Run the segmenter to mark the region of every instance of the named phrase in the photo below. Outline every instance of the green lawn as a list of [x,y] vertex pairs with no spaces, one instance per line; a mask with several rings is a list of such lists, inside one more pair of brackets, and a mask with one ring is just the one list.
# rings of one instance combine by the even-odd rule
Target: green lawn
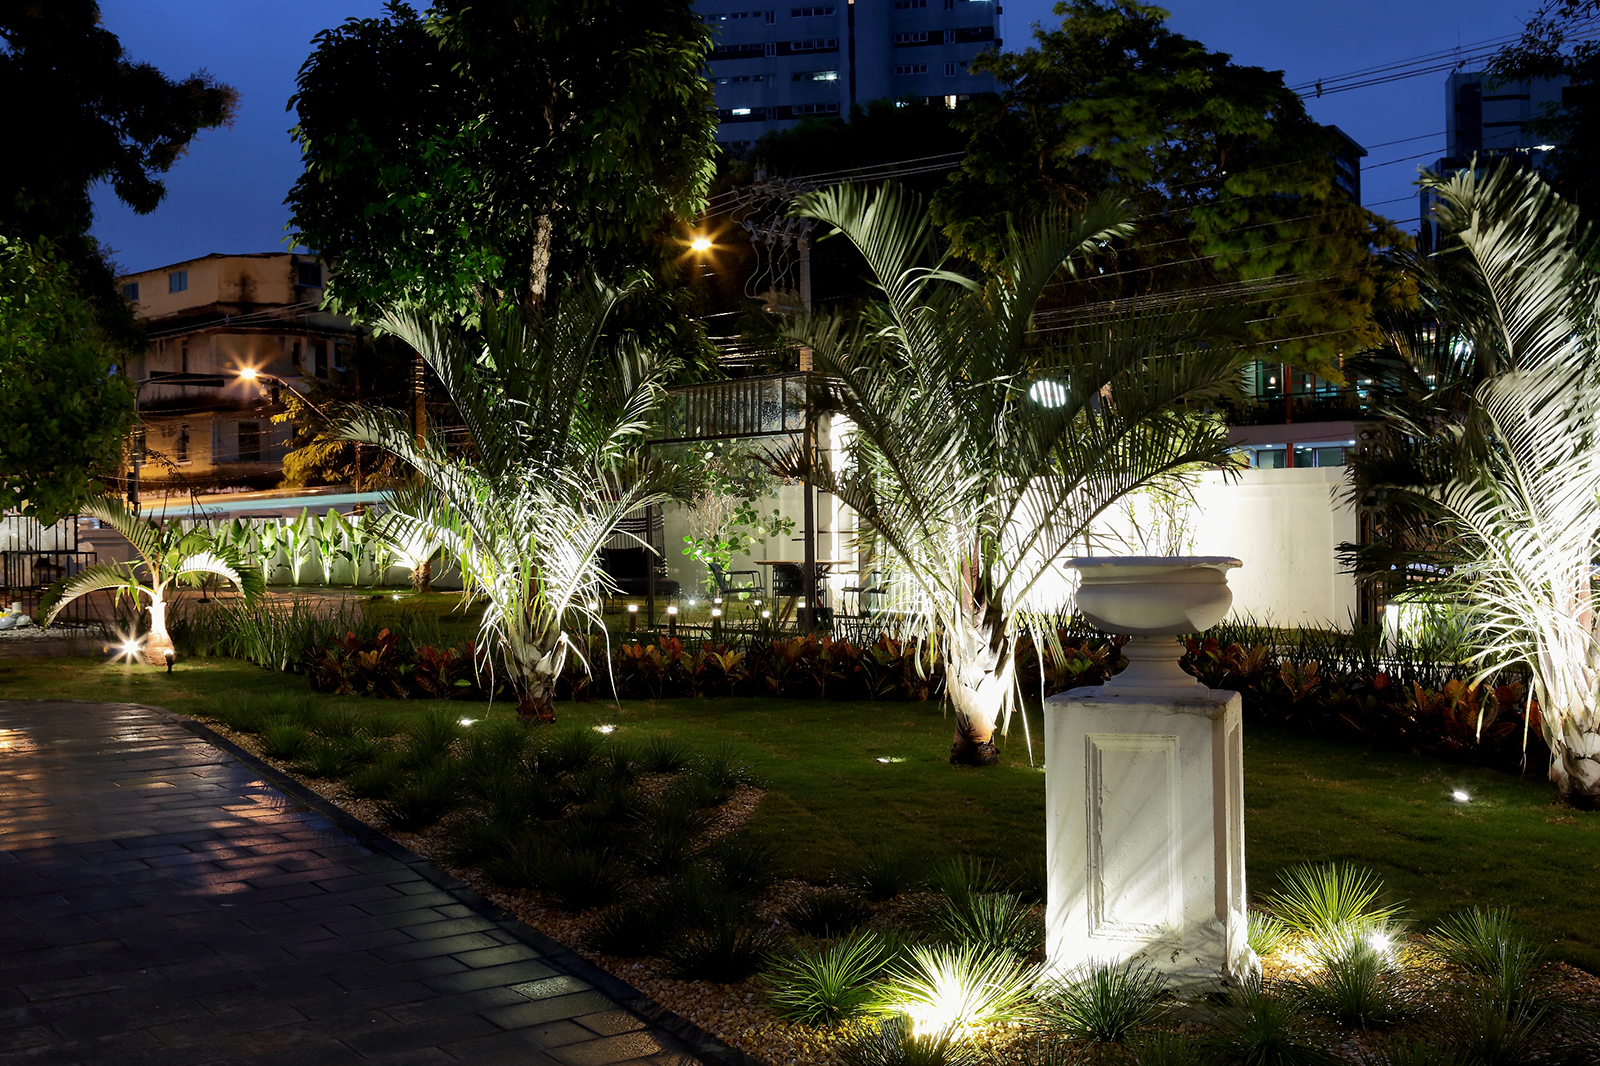
[[[1556,956],[1600,973],[1600,933],[1591,921],[1593,888],[1600,865],[1600,815],[1556,809],[1553,789],[1537,772],[1522,778],[1398,754],[1379,753],[1256,729],[1245,739],[1248,876],[1255,892],[1273,888],[1283,867],[1301,861],[1345,860],[1373,867],[1422,926],[1455,908],[1475,904],[1511,907],[1531,933],[1553,944]],[[578,726],[615,725],[620,739],[667,733],[698,747],[731,743],[770,785],[750,828],[783,843],[800,871],[820,879],[859,845],[890,838],[932,856],[960,851],[1011,867],[1037,861],[1043,847],[1043,772],[1030,766],[1019,722],[1003,751],[1003,766],[983,771],[948,766],[949,725],[937,704],[725,699],[563,705],[560,722]],[[150,668],[83,659],[0,660],[0,697],[134,701],[201,716],[218,701],[285,690],[306,691],[304,680],[227,660],[185,660],[171,676]],[[399,723],[440,705],[428,701],[343,701]],[[1037,709],[1030,716],[1036,752],[1042,734]],[[483,705],[453,704],[466,716],[481,717]],[[1463,806],[1449,797],[1458,788],[1473,798]]]

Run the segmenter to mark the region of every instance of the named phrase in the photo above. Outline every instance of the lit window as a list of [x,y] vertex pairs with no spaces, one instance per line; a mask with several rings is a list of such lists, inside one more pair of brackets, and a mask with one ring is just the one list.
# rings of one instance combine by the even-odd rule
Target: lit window
[[823,71],[810,71],[796,72],[791,75],[792,82],[835,82],[839,79],[837,70],[827,70]]
[[752,113],[752,109],[748,108],[733,108],[730,113],[734,116],[747,116]]

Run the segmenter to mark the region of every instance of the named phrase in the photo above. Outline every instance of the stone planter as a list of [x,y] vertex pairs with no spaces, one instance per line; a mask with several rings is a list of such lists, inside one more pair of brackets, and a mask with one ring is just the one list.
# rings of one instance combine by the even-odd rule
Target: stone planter
[[1232,605],[1225,572],[1241,563],[1226,557],[1073,559],[1083,575],[1078,607],[1101,628],[1131,635],[1122,652],[1131,665],[1104,686],[1080,688],[1051,698],[1046,704],[1048,901],[1047,950],[1049,971],[1065,975],[1090,962],[1133,962],[1161,970],[1180,988],[1203,990],[1243,980],[1260,966],[1246,943],[1240,696],[1207,688],[1178,667],[1181,649],[1173,637],[1215,625]]

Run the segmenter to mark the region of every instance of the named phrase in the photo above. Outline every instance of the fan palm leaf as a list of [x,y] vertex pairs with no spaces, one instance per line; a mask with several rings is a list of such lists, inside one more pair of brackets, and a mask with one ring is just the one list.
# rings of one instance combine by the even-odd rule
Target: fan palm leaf
[[916,196],[892,186],[876,194],[849,185],[808,194],[795,210],[828,223],[858,248],[872,269],[882,298],[855,315],[822,314],[799,317],[786,332],[809,349],[829,383],[824,401],[847,420],[846,462],[837,467],[794,446],[776,455],[774,464],[833,493],[859,514],[868,550],[881,550],[896,575],[897,606],[947,642],[946,670],[957,722],[952,760],[992,762],[992,732],[1015,705],[1012,652],[1018,630],[1061,604],[1044,602],[1044,584],[1062,579],[1060,560],[1080,551],[1094,519],[1125,494],[1197,464],[1226,461],[1225,428],[1206,408],[1237,386],[1242,326],[1237,310],[1174,305],[1166,311],[1104,314],[1083,326],[1045,335],[1033,328],[1033,312],[1046,286],[1105,242],[1131,232],[1128,208],[1110,200],[1095,200],[1080,212],[1050,211],[1007,239],[1005,255],[985,279],[966,278],[938,255],[936,236]]

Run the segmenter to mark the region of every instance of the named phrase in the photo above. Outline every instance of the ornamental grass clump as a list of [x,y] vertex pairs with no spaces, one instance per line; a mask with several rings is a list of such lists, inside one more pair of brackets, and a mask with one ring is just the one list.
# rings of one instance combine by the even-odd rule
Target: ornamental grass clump
[[1292,937],[1292,933],[1286,925],[1271,915],[1257,910],[1250,910],[1247,915],[1247,939],[1249,947],[1260,957],[1266,957],[1286,946]]
[[310,738],[310,734],[303,726],[287,720],[280,719],[263,727],[260,734],[260,744],[263,753],[271,758],[286,760],[294,759]]
[[1226,1001],[1210,1005],[1206,1018],[1213,1031],[1203,1040],[1203,1051],[1216,1061],[1254,1066],[1335,1066],[1339,1061],[1321,1049],[1317,1038],[1308,1032],[1304,1014],[1298,1003],[1288,998],[1266,994],[1260,979],[1256,978],[1231,991]]
[[1344,1025],[1365,1028],[1389,1026],[1408,1020],[1416,1014],[1419,1006],[1416,995],[1406,983],[1394,951],[1365,940],[1352,940],[1321,956],[1319,969],[1311,976],[1295,983],[1293,993],[1312,1011],[1326,1015]]
[[976,1050],[968,1046],[951,1031],[921,1032],[910,1018],[900,1016],[886,1019],[857,1033],[838,1050],[846,1066],[976,1066],[983,1061]]
[[1512,1007],[1539,995],[1543,983],[1541,976],[1548,959],[1547,951],[1517,934],[1508,909],[1474,909],[1445,918],[1424,942],[1428,954],[1463,973],[1469,981],[1488,985],[1499,1000]]
[[1372,936],[1386,936],[1401,912],[1400,906],[1378,903],[1384,886],[1373,872],[1352,865],[1340,864],[1300,864],[1284,872],[1280,891],[1266,895],[1266,901],[1275,917],[1302,939],[1315,955],[1337,954],[1353,941]]
[[948,896],[941,896],[931,912],[930,921],[937,937],[950,943],[975,945],[989,950],[1009,953],[1024,959],[1042,946],[1044,939],[1043,917],[1018,896],[1007,892],[973,892]]
[[812,937],[831,938],[845,935],[864,925],[871,917],[871,911],[857,895],[836,889],[810,895],[787,908],[781,917],[798,931]]
[[1160,972],[1141,965],[1130,964],[1091,963],[1043,987],[1039,994],[1039,1011],[1046,1024],[1054,1031],[1075,1039],[1118,1044],[1125,1043],[1139,1030],[1159,1019],[1166,1010],[1167,979]]
[[641,957],[655,954],[662,948],[673,929],[672,920],[650,901],[634,901],[621,904],[599,915],[591,925],[585,938],[589,947],[603,954],[627,958]]
[[652,773],[674,773],[684,769],[691,764],[692,758],[689,748],[685,744],[670,737],[658,735],[648,739],[641,749],[639,758],[643,770]]
[[555,897],[563,909],[574,912],[611,905],[621,897],[631,879],[629,870],[605,854],[575,849],[555,848],[547,852],[537,879],[537,887]]
[[378,811],[391,828],[406,832],[415,832],[433,824],[458,807],[462,799],[462,785],[459,768],[452,763],[445,761],[419,770],[403,778],[378,805]]
[[872,1013],[909,1016],[918,1032],[963,1031],[1022,1018],[1032,1013],[1037,971],[1008,953],[991,951],[974,945],[933,947],[920,945],[910,948],[904,957],[891,966],[877,990]]
[[684,930],[662,951],[662,956],[680,977],[720,983],[737,982],[765,969],[778,952],[777,940],[771,931],[739,915],[731,913],[709,926]]
[[341,777],[348,767],[349,757],[343,744],[320,737],[309,737],[299,750],[297,759],[291,768],[294,772],[315,778]]
[[923,856],[897,843],[882,841],[865,847],[860,855],[846,864],[840,875],[840,884],[859,892],[870,901],[883,902],[920,888],[925,884],[926,861]]
[[778,881],[785,870],[782,850],[771,842],[741,831],[727,835],[705,849],[704,857],[710,866],[714,883],[723,891],[750,896],[758,895]]
[[794,955],[776,964],[768,977],[769,1000],[782,1018],[809,1025],[830,1025],[867,1014],[875,996],[869,984],[896,955],[896,944],[871,930],[819,947],[797,947]]

